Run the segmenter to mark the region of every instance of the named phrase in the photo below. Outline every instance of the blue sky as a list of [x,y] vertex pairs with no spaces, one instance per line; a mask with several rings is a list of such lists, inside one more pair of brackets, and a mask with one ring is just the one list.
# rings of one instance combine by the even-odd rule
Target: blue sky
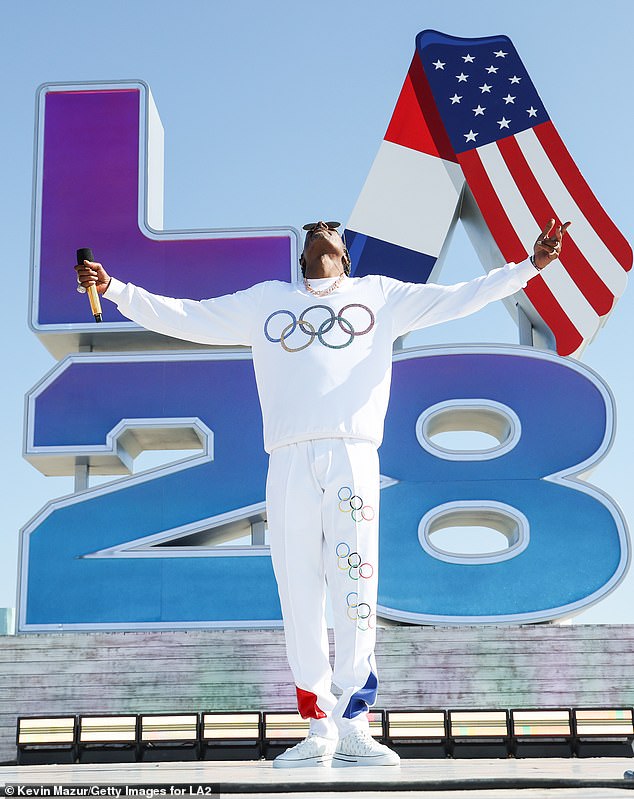
[[[24,395],[55,363],[27,326],[35,91],[43,82],[140,79],[150,84],[165,130],[165,228],[170,229],[294,225],[318,217],[347,220],[381,141],[412,56],[416,34],[427,27],[467,37],[506,34],[512,38],[556,126],[598,198],[631,242],[633,238],[630,184],[633,168],[630,141],[634,121],[631,101],[629,53],[634,7],[630,0],[525,2],[396,0],[324,0],[318,4],[283,0],[213,0],[76,2],[27,1],[4,8],[0,47],[5,112],[0,133],[1,176],[2,354],[5,371],[1,400],[3,523],[0,529],[0,607],[14,606],[18,531],[48,500],[73,491],[71,478],[46,478],[21,458]],[[633,320],[634,296],[631,287],[582,359],[609,383],[617,402],[617,435],[614,447],[590,478],[619,502],[631,526],[634,519],[634,495],[630,483],[630,450],[634,437]],[[500,303],[473,317],[425,331],[416,342],[518,342],[515,326]],[[634,576],[629,576],[611,596],[576,619],[580,622],[631,623],[634,604]],[[440,281],[449,283],[479,275],[482,270],[465,235],[459,229]]]

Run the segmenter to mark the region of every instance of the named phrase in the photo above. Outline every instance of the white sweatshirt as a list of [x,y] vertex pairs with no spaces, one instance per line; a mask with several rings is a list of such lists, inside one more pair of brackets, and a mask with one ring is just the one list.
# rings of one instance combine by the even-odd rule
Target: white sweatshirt
[[[161,297],[114,278],[104,296],[116,303],[122,314],[146,328],[170,336],[209,345],[245,345],[251,347],[264,424],[264,444],[267,451],[296,442],[320,438],[359,438],[380,445],[389,397],[393,341],[405,333],[473,313],[489,303],[515,293],[539,272],[528,260],[518,265],[509,264],[471,281],[450,286],[406,283],[385,276],[347,277],[335,291],[321,298],[310,294],[302,283],[264,282],[234,294],[198,301]],[[332,279],[310,281],[313,287],[320,290],[332,284]]]

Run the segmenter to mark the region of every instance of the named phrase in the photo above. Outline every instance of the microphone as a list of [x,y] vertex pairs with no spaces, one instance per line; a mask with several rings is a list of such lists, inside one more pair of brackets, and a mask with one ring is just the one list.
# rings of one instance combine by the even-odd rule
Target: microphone
[[[76,290],[81,293],[88,293],[88,297],[95,322],[102,323],[102,311],[99,296],[95,285],[92,285],[86,290],[83,286],[79,285]],[[84,261],[94,261],[93,253],[91,248],[81,248],[76,250],[77,264],[83,265]]]

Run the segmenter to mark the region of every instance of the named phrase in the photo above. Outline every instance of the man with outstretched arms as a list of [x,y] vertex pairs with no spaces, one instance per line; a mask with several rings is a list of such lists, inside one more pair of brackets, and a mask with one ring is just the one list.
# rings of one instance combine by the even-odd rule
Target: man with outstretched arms
[[[533,257],[520,264],[508,264],[471,281],[450,286],[405,283],[383,276],[350,277],[350,258],[335,223],[318,222],[308,226],[301,260],[303,282],[267,281],[231,295],[199,301],[165,298],[110,277],[101,264],[87,261],[77,266],[78,280],[84,287],[92,284],[128,318],[153,331],[202,344],[251,346],[263,417],[265,450],[270,453],[266,498],[270,548],[282,609],[288,659],[294,677],[299,713],[310,720],[310,736],[275,759],[274,767],[377,765],[398,765],[399,756],[370,737],[367,710],[375,701],[378,684],[374,654],[378,571],[379,468],[377,450],[381,442],[389,395],[393,340],[411,331],[472,313],[489,303],[515,293],[559,254],[567,224],[556,226],[552,219],[535,242]],[[336,647],[334,674],[329,664],[325,606],[326,582],[331,597]],[[339,699],[332,694],[332,682],[342,690]]]

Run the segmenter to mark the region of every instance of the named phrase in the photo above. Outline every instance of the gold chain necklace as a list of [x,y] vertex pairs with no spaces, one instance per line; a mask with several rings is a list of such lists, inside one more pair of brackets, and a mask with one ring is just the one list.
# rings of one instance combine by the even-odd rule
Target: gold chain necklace
[[304,284],[307,291],[311,294],[315,296],[322,297],[327,295],[337,289],[345,277],[345,272],[342,272],[338,277],[328,288],[321,290],[317,290],[312,287],[309,282],[307,278],[304,277]]

